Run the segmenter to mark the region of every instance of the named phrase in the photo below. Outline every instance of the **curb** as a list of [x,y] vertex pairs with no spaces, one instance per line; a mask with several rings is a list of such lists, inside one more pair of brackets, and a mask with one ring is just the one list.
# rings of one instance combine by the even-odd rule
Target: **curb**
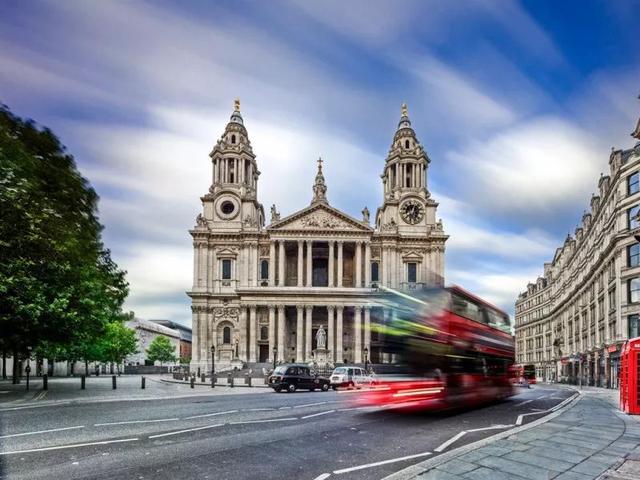
[[583,393],[578,391],[568,399],[567,403],[560,408],[528,424],[517,427],[511,429],[454,449],[430,459],[408,467],[383,478],[382,480],[406,480],[411,479],[432,469],[460,455],[492,443],[496,441],[535,427],[549,421],[575,406],[582,399]]
[[[254,385],[238,384],[234,383],[233,387],[228,383],[216,383],[215,386],[217,387],[241,388],[271,388],[267,385]],[[191,382],[187,381],[174,380],[166,379],[161,379],[158,381],[166,383],[177,384],[189,386]],[[199,386],[211,388],[211,383],[194,382],[194,387]]]

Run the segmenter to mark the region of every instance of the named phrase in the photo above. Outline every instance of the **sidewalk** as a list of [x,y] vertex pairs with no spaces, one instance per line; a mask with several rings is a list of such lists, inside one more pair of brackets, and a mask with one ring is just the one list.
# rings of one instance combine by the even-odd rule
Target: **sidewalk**
[[640,419],[621,413],[617,408],[617,391],[593,388],[581,389],[579,396],[565,407],[543,418],[513,430],[446,453],[393,474],[384,480],[418,479],[423,480],[513,480],[529,479],[538,480],[583,480],[596,479],[621,480],[640,479]]

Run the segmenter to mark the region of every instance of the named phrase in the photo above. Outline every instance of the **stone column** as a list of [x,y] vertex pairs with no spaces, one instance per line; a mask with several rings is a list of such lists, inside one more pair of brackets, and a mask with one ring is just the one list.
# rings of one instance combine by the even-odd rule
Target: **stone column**
[[303,246],[304,241],[298,241],[297,265],[297,286],[300,287],[304,286],[303,279],[304,272],[303,255],[303,250],[304,244]]
[[306,286],[311,288],[312,284],[312,265],[313,245],[313,241],[307,241],[307,253],[306,276]]
[[343,363],[344,358],[343,351],[343,306],[336,306],[336,311],[336,363]]
[[335,306],[327,306],[327,349],[330,351],[329,356],[330,361],[335,362],[335,358],[334,323],[334,318]]
[[370,339],[371,335],[370,312],[371,308],[369,306],[365,306],[364,309],[364,346],[369,352],[369,360],[371,353],[371,345]]
[[366,241],[365,244],[365,260],[364,264],[365,276],[365,288],[370,288],[371,282],[371,247],[370,242]]
[[355,288],[362,288],[362,242],[358,241],[355,244],[355,270],[356,268],[355,277]]
[[312,352],[312,318],[313,306],[306,306],[306,316],[305,339],[305,361],[310,361]]
[[238,357],[244,361],[248,361],[247,353],[246,349],[247,343],[247,310],[246,306],[241,306],[239,313],[239,321],[238,325],[239,333]]
[[257,318],[256,314],[257,309],[256,305],[250,305],[249,324],[249,362],[256,362],[257,360],[256,354],[257,338]]
[[207,369],[211,367],[210,350],[211,346],[215,344],[215,331],[213,327],[213,312],[207,312],[204,307],[200,307],[199,322],[202,341],[200,343],[201,358],[205,360],[204,364],[208,366]]
[[380,252],[379,273],[378,271],[379,281],[379,285],[386,286],[385,276],[387,272],[387,269],[385,263],[387,260],[387,254],[385,249],[383,245],[381,245]]
[[195,368],[202,367],[201,363],[202,363],[201,357],[200,346],[200,342],[204,340],[200,337],[199,322],[199,318],[194,307],[192,305],[192,333],[193,331],[192,340],[192,364]]
[[285,357],[285,309],[285,305],[278,305],[278,320],[277,337],[278,350],[277,357],[278,361],[284,361]]
[[198,244],[194,242],[194,249],[193,270],[193,290],[195,291],[197,287],[198,273],[198,252],[199,248]]
[[276,258],[276,254],[275,250],[276,246],[276,241],[271,239],[270,246],[269,264],[268,277],[268,282],[270,287],[275,286],[275,280]]
[[362,307],[356,306],[354,309],[354,335],[355,339],[354,344],[354,362],[357,364],[362,362]]
[[337,270],[337,287],[342,287],[343,285],[343,241],[338,241],[338,254],[337,263],[338,261]]
[[328,287],[334,287],[334,280],[335,276],[334,269],[334,241],[330,240],[328,243],[329,248],[328,271]]
[[296,362],[304,362],[304,338],[303,334],[304,330],[303,318],[304,312],[304,307],[299,304],[296,308],[297,315],[296,332]]
[[268,305],[268,317],[269,323],[268,327],[269,343],[269,359],[273,359],[273,349],[276,345],[275,340],[276,333],[275,328],[275,305]]
[[211,373],[212,366],[211,351],[211,346],[214,345],[216,346],[216,361],[219,357],[219,351],[217,347],[217,333],[214,327],[213,318],[213,312],[208,317],[206,328],[209,332],[208,339],[205,350],[205,355],[206,361],[202,363],[204,363],[207,373]]
[[286,263],[285,254],[285,242],[282,240],[280,240],[279,243],[278,267],[278,286],[285,286],[285,261]]

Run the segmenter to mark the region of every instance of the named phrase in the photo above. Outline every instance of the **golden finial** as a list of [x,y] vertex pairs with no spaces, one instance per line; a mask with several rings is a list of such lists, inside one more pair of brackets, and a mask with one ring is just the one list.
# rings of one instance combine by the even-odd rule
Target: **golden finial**
[[405,103],[403,103],[401,107],[401,114],[402,116],[406,116],[408,115],[408,111],[407,104]]
[[240,110],[240,99],[238,98],[237,97],[234,101],[234,111],[239,112]]

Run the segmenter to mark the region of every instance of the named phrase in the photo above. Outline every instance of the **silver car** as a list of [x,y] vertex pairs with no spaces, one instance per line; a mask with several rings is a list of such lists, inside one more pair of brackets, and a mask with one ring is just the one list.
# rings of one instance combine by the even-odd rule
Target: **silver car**
[[335,368],[330,378],[330,385],[335,390],[339,387],[356,388],[360,388],[363,386],[370,386],[376,384],[376,379],[375,375],[366,371],[362,368],[357,366],[343,366]]

